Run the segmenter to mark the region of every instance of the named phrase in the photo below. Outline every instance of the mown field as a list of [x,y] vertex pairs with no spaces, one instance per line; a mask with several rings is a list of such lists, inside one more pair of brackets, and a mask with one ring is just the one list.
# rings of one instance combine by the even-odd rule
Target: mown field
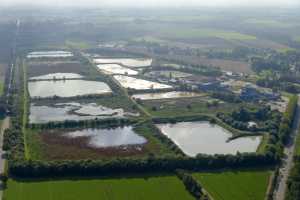
[[185,190],[184,186],[176,176],[163,176],[161,177],[129,178],[116,178],[97,180],[56,180],[32,182],[21,182],[10,179],[8,182],[8,187],[4,193],[4,199],[8,200],[81,200],[85,199],[92,200],[166,200],[193,200],[192,196]]
[[193,175],[209,193],[215,200],[264,200],[268,185],[269,179],[271,173],[268,171],[226,171],[222,172],[195,173]]

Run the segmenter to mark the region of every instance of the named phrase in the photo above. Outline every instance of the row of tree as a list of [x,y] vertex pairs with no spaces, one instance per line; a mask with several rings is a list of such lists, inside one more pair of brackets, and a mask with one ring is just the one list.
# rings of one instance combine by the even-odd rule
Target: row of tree
[[194,177],[186,172],[187,171],[182,170],[178,169],[180,170],[176,170],[176,174],[178,177],[183,183],[184,184],[187,191],[198,200],[209,200],[209,198],[204,192],[202,188],[202,187],[198,181],[194,179]]
[[288,142],[292,128],[296,112],[298,104],[298,97],[299,96],[295,95],[290,98],[290,99],[285,112],[282,118],[279,129],[279,137],[282,144],[286,144]]
[[288,180],[287,187],[286,200],[300,200],[300,162],[298,161],[296,161],[296,163],[292,169],[292,172],[291,170],[289,178]]
[[[272,111],[270,107],[268,106],[259,107],[259,108],[252,110],[246,108],[242,106],[236,110],[235,110],[231,113],[217,113],[217,117],[223,121],[224,123],[228,124],[233,127],[240,130],[251,131],[272,131],[270,130],[276,131],[278,130],[280,121],[281,119],[281,114],[277,111]],[[249,125],[248,122],[250,121],[259,122],[259,124],[257,125]]]
[[164,172],[173,172],[177,169],[192,170],[192,171],[221,169],[226,168],[260,167],[270,166],[278,163],[278,159],[270,154],[243,153],[245,154],[229,155],[216,155],[212,156],[204,155],[198,155],[194,158],[191,158],[183,156],[174,156],[158,157],[150,156],[147,158],[128,158],[104,160],[90,160],[68,161],[43,161],[19,159],[9,160],[9,174],[21,178],[32,178],[72,176],[104,176],[121,173],[146,173],[155,172],[159,173]]

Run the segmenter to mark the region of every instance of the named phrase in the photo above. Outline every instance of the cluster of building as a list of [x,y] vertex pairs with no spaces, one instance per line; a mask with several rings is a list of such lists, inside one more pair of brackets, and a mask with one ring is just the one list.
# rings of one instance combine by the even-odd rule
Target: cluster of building
[[243,74],[225,73],[224,72],[224,76],[218,78],[210,77],[199,75],[194,75],[178,77],[170,76],[162,76],[158,71],[157,73],[153,72],[148,74],[153,78],[162,83],[167,83],[178,86],[182,85],[186,85],[190,88],[195,90],[199,90],[205,92],[230,92],[235,94],[240,97],[244,101],[250,101],[254,102],[265,101],[277,101],[281,99],[281,95],[265,88],[262,88],[252,83],[247,82],[239,80],[242,75]]

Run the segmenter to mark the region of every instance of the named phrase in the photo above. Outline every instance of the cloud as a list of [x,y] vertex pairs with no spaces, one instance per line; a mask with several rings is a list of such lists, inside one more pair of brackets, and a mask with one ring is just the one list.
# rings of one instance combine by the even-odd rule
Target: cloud
[[300,0],[1,0],[1,5],[41,5],[64,6],[95,6],[99,7],[108,6],[129,6],[127,7],[134,6],[140,7],[151,6],[164,6],[164,7],[168,6],[172,7],[177,6],[175,7],[184,6],[270,6],[274,7],[278,6],[282,6],[286,7],[291,6],[296,6],[300,5]]

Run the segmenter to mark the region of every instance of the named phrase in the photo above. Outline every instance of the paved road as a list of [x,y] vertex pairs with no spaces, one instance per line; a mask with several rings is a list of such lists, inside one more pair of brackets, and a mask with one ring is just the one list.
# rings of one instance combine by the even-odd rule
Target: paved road
[[296,136],[300,127],[300,99],[298,102],[298,106],[295,119],[293,126],[291,137],[290,141],[289,142],[286,146],[284,150],[284,157],[282,161],[282,165],[280,166],[279,173],[279,181],[275,189],[273,199],[276,200],[284,200],[285,198],[286,191],[287,187],[287,182],[290,170],[292,169],[294,162],[293,163],[293,158],[295,147],[295,142]]
[[[10,119],[11,118],[7,117],[3,120],[0,131],[0,174],[4,172],[5,165],[5,161],[4,154],[5,153],[2,149],[3,143],[3,134],[5,130],[9,128],[10,124]],[[2,188],[1,186],[3,185],[0,185],[0,199],[2,199]]]

